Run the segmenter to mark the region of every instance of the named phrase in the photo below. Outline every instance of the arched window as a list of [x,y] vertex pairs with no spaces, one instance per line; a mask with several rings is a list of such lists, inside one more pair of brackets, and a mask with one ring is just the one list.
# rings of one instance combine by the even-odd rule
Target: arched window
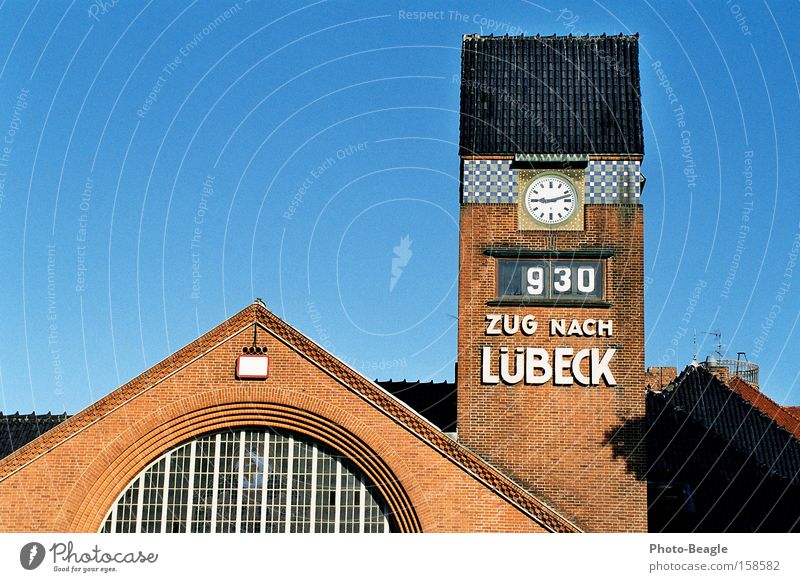
[[393,526],[385,504],[368,478],[343,456],[330,448],[303,435],[274,429],[252,428],[211,433],[188,441],[169,451],[145,468],[120,495],[108,514],[100,531],[110,533],[169,532],[352,532],[373,533],[390,532]]

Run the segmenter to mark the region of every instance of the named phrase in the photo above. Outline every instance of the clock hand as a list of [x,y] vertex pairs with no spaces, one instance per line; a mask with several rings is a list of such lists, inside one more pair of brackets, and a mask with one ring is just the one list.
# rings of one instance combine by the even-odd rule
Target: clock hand
[[533,202],[546,203],[554,202],[559,200],[564,199],[571,197],[571,194],[568,194],[564,195],[552,198],[546,198],[532,199]]

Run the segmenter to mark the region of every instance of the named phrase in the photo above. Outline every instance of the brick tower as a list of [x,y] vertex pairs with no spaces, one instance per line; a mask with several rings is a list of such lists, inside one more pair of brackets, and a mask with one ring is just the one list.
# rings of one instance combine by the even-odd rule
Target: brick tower
[[460,150],[462,178],[460,224],[458,373],[458,429],[460,441],[587,531],[647,531],[647,515],[643,436],[644,398],[643,214],[640,203],[643,144],[638,63],[638,37],[495,37],[464,36],[462,57]]

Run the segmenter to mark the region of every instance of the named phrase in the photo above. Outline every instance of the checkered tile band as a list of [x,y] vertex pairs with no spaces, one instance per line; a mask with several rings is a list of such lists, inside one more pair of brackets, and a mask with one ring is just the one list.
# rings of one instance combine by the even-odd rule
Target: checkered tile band
[[[636,204],[640,203],[641,185],[640,161],[615,161],[595,160],[589,162],[585,174],[585,204],[618,204],[623,203]],[[517,203],[518,180],[517,173],[511,169],[511,160],[465,160],[463,172],[463,203]]]
[[592,204],[612,204],[627,203],[638,204],[640,200],[640,182],[641,178],[640,163],[636,161],[607,161],[595,160],[588,163],[585,176],[585,203]]
[[517,198],[517,179],[516,174],[511,167],[511,160],[465,160],[463,168],[463,203],[515,203]]

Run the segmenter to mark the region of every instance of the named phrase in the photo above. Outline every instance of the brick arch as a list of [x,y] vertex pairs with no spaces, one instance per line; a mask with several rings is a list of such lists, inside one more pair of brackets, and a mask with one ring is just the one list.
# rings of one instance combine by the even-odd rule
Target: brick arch
[[224,429],[250,427],[270,427],[286,429],[305,435],[333,448],[345,456],[372,481],[381,494],[400,532],[422,532],[421,514],[426,514],[428,505],[424,491],[415,485],[413,474],[402,458],[383,438],[352,414],[305,394],[283,390],[247,387],[243,389],[228,389],[191,396],[158,409],[110,441],[104,450],[78,479],[62,508],[60,520],[65,526],[65,531],[96,532],[117,497],[146,466],[169,450],[194,437]]

